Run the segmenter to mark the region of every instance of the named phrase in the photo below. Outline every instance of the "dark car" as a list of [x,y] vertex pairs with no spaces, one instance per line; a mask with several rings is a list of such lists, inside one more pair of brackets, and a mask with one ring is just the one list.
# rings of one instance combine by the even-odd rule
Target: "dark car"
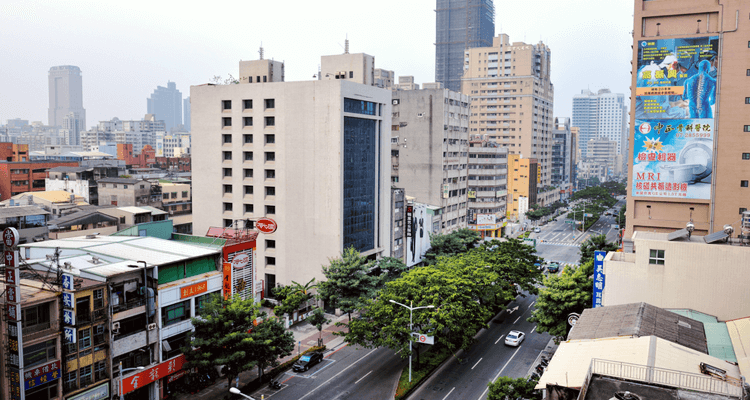
[[548,272],[553,273],[557,273],[559,270],[559,264],[556,262],[550,262],[550,263],[547,268]]
[[298,361],[294,363],[293,368],[294,371],[299,372],[307,371],[311,367],[319,363],[323,360],[323,354],[318,352],[312,352],[301,356]]

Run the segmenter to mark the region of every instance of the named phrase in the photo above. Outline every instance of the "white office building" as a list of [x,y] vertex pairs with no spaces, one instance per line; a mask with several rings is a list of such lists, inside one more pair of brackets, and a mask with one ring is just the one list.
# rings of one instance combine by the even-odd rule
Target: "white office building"
[[581,128],[578,139],[580,154],[585,157],[588,152],[587,148],[590,140],[602,137],[617,143],[617,154],[625,155],[627,150],[628,130],[628,116],[627,107],[623,94],[617,93],[611,93],[609,89],[601,89],[595,93],[588,90],[582,90],[580,94],[574,95],[573,100],[572,121],[571,126]]

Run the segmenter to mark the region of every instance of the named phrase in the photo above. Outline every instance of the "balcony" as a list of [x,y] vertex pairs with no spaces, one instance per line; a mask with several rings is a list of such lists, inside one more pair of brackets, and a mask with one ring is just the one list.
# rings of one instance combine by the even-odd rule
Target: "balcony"
[[[145,329],[123,336],[115,336],[114,344],[111,352],[113,358],[130,352],[146,346],[148,344],[152,344],[158,342],[158,330],[155,329],[150,331]],[[146,342],[147,333],[148,331],[149,343]]]

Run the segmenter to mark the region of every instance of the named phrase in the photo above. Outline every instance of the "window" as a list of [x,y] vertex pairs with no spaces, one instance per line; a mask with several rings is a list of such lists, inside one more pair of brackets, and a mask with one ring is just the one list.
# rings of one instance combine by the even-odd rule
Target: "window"
[[265,105],[265,109],[271,109],[275,108],[275,100],[273,99],[265,99],[264,102]]
[[103,289],[96,289],[93,291],[94,305],[94,309],[99,309],[104,307],[103,296]]
[[267,127],[271,126],[275,126],[275,117],[271,116],[267,117],[265,117],[265,126]]
[[65,374],[63,382],[64,388],[66,392],[74,390],[78,388],[77,379],[77,370]]
[[265,161],[270,162],[276,161],[275,160],[275,153],[273,152],[265,152]]
[[23,348],[24,367],[30,367],[56,359],[56,339],[52,339],[40,343],[28,346]]
[[200,315],[202,310],[205,306],[210,300],[212,296],[215,296],[220,294],[219,290],[214,292],[209,293],[196,297],[195,300],[195,305],[196,315]]
[[747,208],[739,208],[739,214],[742,214],[747,211]]
[[[253,100],[251,99],[246,99],[244,100],[243,101],[243,109],[247,110],[248,109],[252,109],[253,107]],[[252,79],[252,77],[249,78]],[[250,83],[252,83],[251,81]]]
[[223,219],[223,226],[226,228],[230,227],[234,224],[233,223],[232,219]]
[[269,239],[265,240],[266,248],[267,249],[274,249],[276,248],[275,244],[275,240],[267,240]]
[[79,369],[80,381],[80,385],[83,387],[90,385],[93,381],[92,371],[92,367],[93,366],[89,365]]
[[266,171],[265,169],[265,178],[268,179],[275,179],[275,170],[271,170],[267,169]]
[[226,177],[231,177],[232,175],[232,169],[230,168],[223,168],[223,176]]
[[232,185],[228,185],[226,184],[224,185],[223,186],[223,193],[226,194],[232,193]]
[[747,69],[746,72],[746,76],[750,76],[750,69]]
[[90,348],[91,344],[91,331],[90,327],[85,329],[78,329],[78,345],[79,351]]
[[247,169],[243,169],[244,173],[244,178],[253,178],[253,169],[251,169],[245,168]]
[[253,118],[251,117],[243,117],[243,127],[248,127],[253,126]]
[[741,180],[741,187],[748,187],[748,180]]
[[275,135],[271,134],[267,134],[266,136],[265,134],[265,143],[268,144],[274,144],[275,142]]
[[223,160],[230,160],[232,159],[232,155],[231,151],[224,151],[223,154]]
[[349,71],[349,78],[353,78],[353,71]]
[[244,213],[252,213],[254,212],[254,208],[253,204],[244,204]]
[[656,250],[652,249],[650,250],[649,259],[649,264],[654,265],[664,265],[665,263],[665,251],[663,250]]
[[182,191],[181,193],[181,197],[184,198],[188,198],[188,191]]
[[268,215],[272,215],[276,213],[275,208],[275,206],[271,205],[266,205],[265,207],[267,216]]
[[249,144],[253,143],[253,135],[251,134],[244,134],[243,137],[243,143],[245,144]]
[[97,381],[107,378],[108,374],[107,375],[106,362],[104,361],[100,361],[95,363],[94,364],[94,380]]
[[273,187],[267,187],[265,188],[266,194],[266,196],[275,196],[275,188]]
[[247,194],[252,195],[253,193],[253,187],[254,186],[246,185],[244,187],[244,194],[249,195]]
[[750,104],[750,97],[746,97],[745,100],[745,104]]
[[222,110],[231,110],[232,106],[231,100],[222,100]]
[[223,117],[222,120],[222,127],[231,127],[232,125],[232,121],[231,117]]
[[275,266],[275,257],[266,257],[266,266]]
[[232,211],[233,207],[232,203],[223,203],[223,210],[226,211]]
[[50,327],[50,307],[49,303],[39,305],[25,308],[22,311],[22,316],[23,320],[22,326],[27,333],[36,332]]
[[[190,319],[190,299],[182,302],[168,306],[162,307],[162,325],[167,326],[186,320]],[[226,224],[226,221],[230,221],[231,226],[231,220],[225,220]]]
[[108,337],[108,336],[105,335],[105,324],[100,324],[102,325],[98,325],[93,328],[94,336],[93,334],[94,340],[94,345],[98,345],[103,344]]
[[[363,114],[368,115],[376,115],[376,103],[362,100],[357,100],[348,98],[344,98],[344,112]],[[396,105],[396,100],[394,100],[394,105]],[[394,130],[399,130],[397,129],[391,129]]]
[[249,151],[245,151],[244,153],[243,151],[243,157],[244,161],[252,161],[253,159],[253,152]]
[[744,132],[750,132],[750,125],[744,125]]
[[222,138],[224,144],[232,143],[232,138],[230,134],[224,134],[223,133]]

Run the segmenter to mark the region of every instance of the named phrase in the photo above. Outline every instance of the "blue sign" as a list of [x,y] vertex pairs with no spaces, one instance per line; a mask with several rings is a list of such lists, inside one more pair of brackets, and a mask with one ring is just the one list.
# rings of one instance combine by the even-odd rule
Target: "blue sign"
[[65,324],[68,325],[75,325],[75,312],[72,310],[65,309],[64,311],[63,309],[63,319]]
[[53,371],[35,378],[31,379],[25,381],[25,391],[33,388],[55,380],[59,379],[61,374],[59,369]]
[[64,338],[66,343],[76,343],[76,337],[77,339],[76,332],[76,328],[68,327],[64,327]]
[[602,301],[603,289],[605,285],[605,275],[603,269],[603,262],[606,255],[606,251],[595,251],[594,258],[594,271],[593,294],[593,308],[602,307]]
[[73,275],[66,274],[62,274],[62,285],[64,290],[74,291],[74,279]]
[[72,293],[67,292],[63,292],[63,304],[65,308],[73,309],[75,304],[74,299],[74,294]]

